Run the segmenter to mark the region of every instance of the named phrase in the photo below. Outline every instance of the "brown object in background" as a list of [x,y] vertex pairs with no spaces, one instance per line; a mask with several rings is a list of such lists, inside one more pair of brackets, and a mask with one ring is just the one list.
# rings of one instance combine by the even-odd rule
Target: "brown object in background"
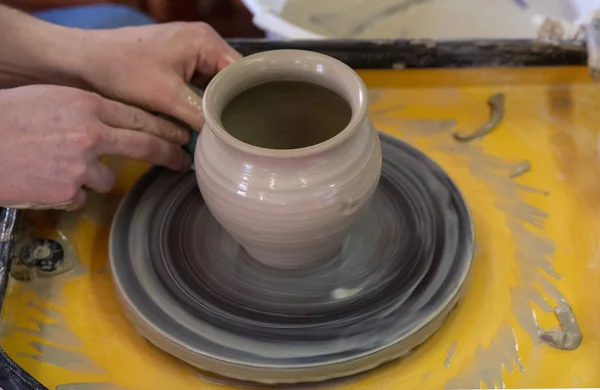
[[[251,13],[240,0],[198,0],[198,4],[208,3],[212,3],[213,7],[209,9],[208,15],[211,19],[202,19],[210,24],[223,36],[227,38],[239,37],[242,38],[265,38],[265,33],[253,24],[253,16]],[[202,17],[202,7],[201,10],[201,19]]]
[[199,20],[198,8],[195,0],[143,0],[143,10],[151,16],[158,22],[185,21],[195,21]]
[[213,26],[218,33],[227,38],[237,37],[250,38],[265,37],[265,33],[253,25],[252,19],[252,15],[246,8],[240,0],[180,0],[176,1],[162,0],[145,0],[145,11],[159,22],[178,21],[203,21]]

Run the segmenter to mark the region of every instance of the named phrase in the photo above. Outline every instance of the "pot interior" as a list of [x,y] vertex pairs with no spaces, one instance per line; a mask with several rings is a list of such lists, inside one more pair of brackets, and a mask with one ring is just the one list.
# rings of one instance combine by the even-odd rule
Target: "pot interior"
[[221,121],[226,131],[234,137],[250,145],[271,149],[295,149],[309,147],[329,140],[346,128],[352,116],[351,106],[343,97],[333,90],[314,83],[301,81],[270,81],[252,87],[241,92],[226,105],[221,115]]

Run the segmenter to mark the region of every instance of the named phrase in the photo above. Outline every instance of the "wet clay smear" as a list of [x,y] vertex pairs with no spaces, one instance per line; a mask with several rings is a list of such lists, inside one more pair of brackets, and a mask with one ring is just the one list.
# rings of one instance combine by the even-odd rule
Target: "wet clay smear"
[[234,137],[250,145],[272,149],[296,149],[312,146],[328,140],[341,132],[348,124],[352,115],[352,110],[346,100],[334,91],[312,83],[293,81],[275,81],[258,85],[240,93],[226,106],[221,116],[223,127]]

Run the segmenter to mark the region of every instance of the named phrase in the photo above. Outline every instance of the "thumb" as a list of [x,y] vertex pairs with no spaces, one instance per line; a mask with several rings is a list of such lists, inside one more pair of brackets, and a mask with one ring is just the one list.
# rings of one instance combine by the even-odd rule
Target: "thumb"
[[196,64],[196,71],[209,76],[213,76],[227,66],[243,57],[234,49],[211,27],[207,25],[202,24],[197,27],[203,28],[203,34],[199,34],[199,43]]
[[185,123],[193,129],[199,131],[204,124],[202,104],[202,97],[195,93],[182,79],[172,86],[173,93],[170,98],[165,98],[156,101],[155,108],[160,112]]

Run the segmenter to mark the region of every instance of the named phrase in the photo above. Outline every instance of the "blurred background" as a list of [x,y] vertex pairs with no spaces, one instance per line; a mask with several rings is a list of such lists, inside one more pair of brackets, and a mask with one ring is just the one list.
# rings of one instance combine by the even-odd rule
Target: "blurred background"
[[1,0],[0,2],[25,11],[44,16],[50,15],[58,18],[57,11],[63,11],[67,8],[71,8],[66,17],[83,15],[83,12],[75,12],[74,7],[82,11],[85,6],[92,6],[104,5],[104,7],[95,7],[91,12],[98,10],[107,10],[106,5],[119,5],[131,8],[147,15],[157,22],[184,21],[203,21],[210,24],[222,35],[228,38],[233,37],[256,38],[264,37],[264,32],[254,26],[252,19],[252,15],[241,0],[119,0],[109,1],[87,0]]
[[591,17],[594,10],[600,8],[600,0],[119,0],[109,1],[87,0],[0,0],[4,3],[57,23],[90,28],[108,28],[126,24],[132,25],[156,22],[185,21],[203,21],[210,24],[225,38],[311,39],[341,38],[352,39],[426,38],[441,39],[492,39],[496,38],[523,39],[547,38],[552,39],[570,39],[577,38],[581,28]]

